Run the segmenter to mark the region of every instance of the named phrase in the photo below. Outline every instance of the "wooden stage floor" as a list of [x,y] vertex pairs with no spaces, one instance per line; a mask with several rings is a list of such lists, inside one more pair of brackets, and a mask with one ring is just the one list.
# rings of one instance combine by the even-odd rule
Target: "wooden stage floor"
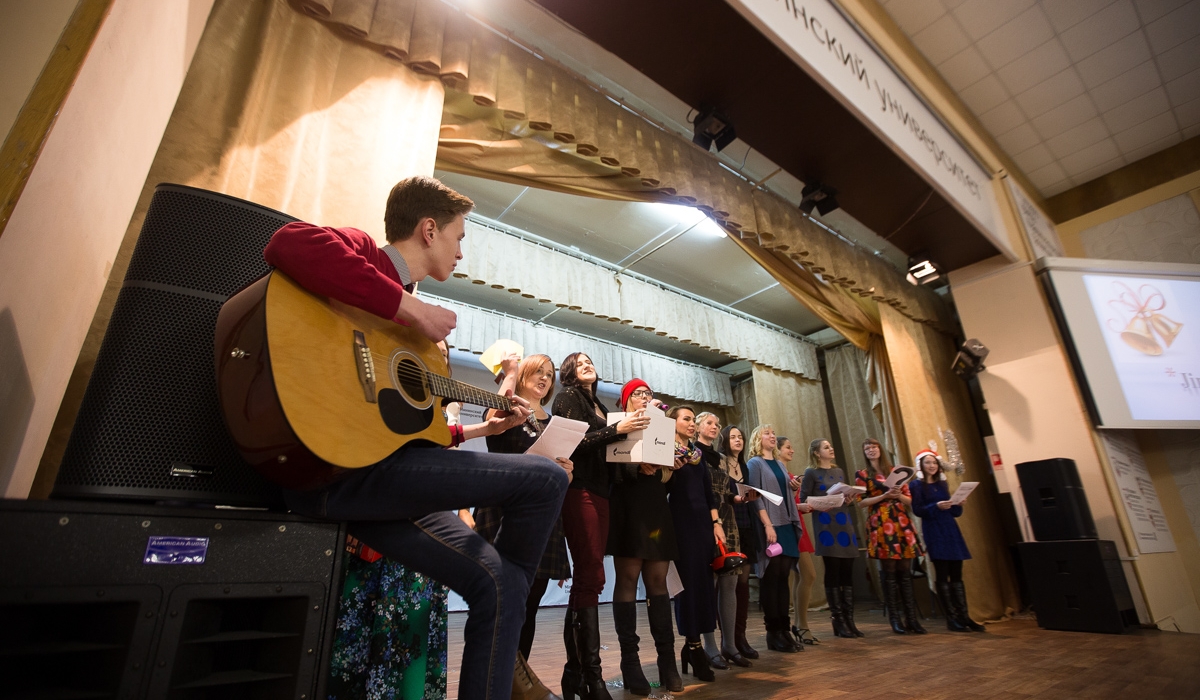
[[[1033,618],[987,624],[988,633],[950,633],[939,619],[924,623],[931,633],[923,636],[892,635],[879,611],[867,613],[865,607],[855,619],[866,638],[853,640],[835,639],[829,631],[827,612],[809,615],[823,644],[794,655],[767,651],[760,619],[751,614],[750,643],[762,654],[752,668],[715,671],[718,680],[706,684],[684,674],[684,696],[696,700],[711,698],[773,699],[810,698],[910,698],[960,700],[1034,698],[1123,698],[1130,700],[1200,698],[1200,635],[1133,629],[1122,636],[1039,630]],[[561,642],[562,609],[541,609],[530,667],[557,693],[565,655]],[[601,605],[600,612],[602,653],[605,675],[614,699],[630,698],[612,683],[620,680],[619,653],[609,605]],[[449,698],[455,698],[466,613],[452,613],[449,618]],[[643,604],[638,608],[641,657],[648,680],[655,684],[658,678]],[[671,696],[657,687],[651,696]]]

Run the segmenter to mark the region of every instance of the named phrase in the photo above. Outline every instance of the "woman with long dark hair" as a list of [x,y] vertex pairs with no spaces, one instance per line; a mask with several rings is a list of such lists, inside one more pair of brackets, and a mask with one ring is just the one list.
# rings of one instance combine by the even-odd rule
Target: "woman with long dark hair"
[[[616,577],[612,607],[615,628],[621,651],[621,668],[625,692],[645,697],[651,693],[651,687],[642,670],[638,649],[636,602],[638,578],[644,582],[647,596],[647,614],[656,651],[660,683],[668,691],[679,692],[684,688],[674,657],[675,634],[672,625],[672,608],[666,582],[670,561],[679,557],[674,522],[668,503],[667,482],[673,473],[672,468],[643,464],[616,464],[613,487],[609,501],[610,513],[607,553],[613,556]],[[621,388],[621,407],[627,414],[642,415],[649,411],[661,411],[651,389],[643,380],[634,378]]]
[[673,406],[667,415],[675,419],[676,473],[668,483],[670,502],[679,548],[679,556],[675,561],[684,590],[675,598],[676,623],[680,634],[687,639],[681,654],[681,671],[686,673],[690,664],[694,676],[700,680],[713,681],[715,677],[701,642],[702,634],[714,632],[716,624],[716,606],[711,565],[717,542],[726,540],[718,513],[716,496],[713,492],[710,470],[704,462],[702,450],[692,442],[695,436],[695,410],[688,406]]
[[[527,422],[486,438],[489,453],[522,454],[531,446],[549,423],[550,417],[544,407],[549,401],[555,386],[555,369],[551,358],[543,354],[534,354],[524,358],[512,371],[506,367],[507,376],[501,394],[510,383],[515,394],[528,401],[533,412],[533,423]],[[513,689],[513,698],[535,697],[544,699],[549,692],[529,667],[528,660],[536,628],[536,618],[541,600],[547,589],[550,580],[563,580],[571,577],[561,516],[554,527],[530,588],[525,610],[525,622],[521,630]],[[490,506],[474,509],[474,529],[489,542],[493,541],[500,530],[503,513],[500,507]],[[558,459],[569,475],[574,467],[569,459]]]
[[985,632],[985,628],[970,618],[962,575],[963,561],[972,557],[956,521],[962,514],[964,506],[952,504],[943,464],[937,453],[931,450],[923,450],[914,459],[918,476],[910,484],[913,512],[921,519],[925,545],[933,565],[937,591],[946,612],[947,628],[952,631],[968,631]]
[[[857,537],[854,529],[853,512],[851,505],[844,504],[839,507],[822,510],[814,517],[815,551],[823,560],[825,590],[835,637],[863,637],[854,622],[853,565],[859,554]],[[839,483],[848,483],[845,473],[835,462],[836,454],[829,440],[825,438],[818,438],[810,442],[808,453],[809,466],[804,473],[800,489],[800,500],[805,503],[810,497],[827,495],[827,490]]]
[[560,381],[563,388],[555,398],[552,414],[588,423],[589,430],[571,456],[574,466],[573,479],[567,491],[562,510],[562,521],[574,568],[573,579],[564,626],[564,639],[567,655],[562,681],[563,697],[571,700],[577,695],[592,700],[612,700],[603,678],[600,656],[598,603],[605,581],[603,561],[609,529],[609,500],[612,466],[606,462],[604,447],[625,437],[628,433],[648,427],[649,418],[631,414],[612,426],[607,423],[608,410],[597,398],[595,390],[600,379],[591,359],[586,354],[577,352],[566,356],[560,367]]
[[788,653],[803,651],[803,644],[795,640],[790,633],[789,603],[790,599],[789,574],[796,565],[799,557],[800,523],[791,485],[792,481],[784,468],[775,458],[776,436],[774,429],[769,423],[757,426],[751,436],[750,459],[748,463],[750,486],[781,497],[781,502],[777,505],[762,497],[755,502],[767,545],[778,544],[781,551],[767,560],[765,567],[760,563],[760,598],[767,635],[768,649]]
[[[736,589],[736,606],[734,626],[734,647],[745,659],[758,659],[760,654],[747,643],[746,630],[749,608],[749,573],[763,552],[764,547],[759,534],[757,509],[752,502],[759,498],[757,491],[748,491],[744,496],[738,495],[735,489],[733,499],[733,510],[741,547],[739,551],[747,557],[747,564],[738,571]],[[745,457],[746,438],[740,427],[731,425],[723,429],[720,434],[719,450],[722,456],[721,469],[734,484],[748,485],[748,470]],[[722,620],[722,648],[725,646],[724,635],[728,633]],[[718,606],[723,606],[720,591],[718,591]]]
[[879,561],[882,572],[882,586],[892,631],[898,634],[925,634],[926,630],[920,624],[912,587],[912,563],[922,553],[911,517],[911,495],[907,484],[888,489],[884,484],[893,468],[880,441],[868,437],[862,447],[866,468],[856,472],[856,484],[866,488],[858,507],[869,510],[865,529],[869,535],[868,556]]

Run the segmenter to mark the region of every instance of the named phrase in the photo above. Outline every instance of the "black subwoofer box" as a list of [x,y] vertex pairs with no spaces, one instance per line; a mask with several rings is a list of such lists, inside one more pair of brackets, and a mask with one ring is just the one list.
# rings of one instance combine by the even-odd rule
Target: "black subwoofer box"
[[275,514],[85,502],[0,500],[0,697],[207,699],[242,698],[308,700],[322,696],[334,625],[345,534],[342,526]]
[[110,498],[252,506],[279,505],[278,489],[265,481],[239,455],[225,427],[217,399],[213,354],[215,323],[222,303],[229,297],[270,270],[261,253],[274,232],[294,218],[262,206],[217,193],[179,185],[160,184],[153,196],[59,470],[53,494],[57,498]]
[[1068,541],[1019,543],[1017,548],[1039,626],[1046,629],[1088,632],[1122,633],[1127,626],[1137,624],[1137,614],[1114,542],[1103,540],[1070,540]]
[[1098,538],[1097,533],[1077,467],[1073,460],[1060,458],[1018,463],[1016,467],[1021,491],[1036,541],[1053,541]]

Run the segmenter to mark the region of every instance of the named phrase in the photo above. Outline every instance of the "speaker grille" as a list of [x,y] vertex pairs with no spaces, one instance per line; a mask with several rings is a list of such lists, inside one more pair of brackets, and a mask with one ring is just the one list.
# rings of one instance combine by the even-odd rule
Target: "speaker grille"
[[150,206],[57,477],[55,497],[105,497],[182,500],[266,507],[278,503],[278,489],[264,481],[239,455],[225,427],[217,399],[213,355],[215,322],[223,300],[269,271],[261,253],[274,232],[293,218],[235,198],[176,185],[159,185]]

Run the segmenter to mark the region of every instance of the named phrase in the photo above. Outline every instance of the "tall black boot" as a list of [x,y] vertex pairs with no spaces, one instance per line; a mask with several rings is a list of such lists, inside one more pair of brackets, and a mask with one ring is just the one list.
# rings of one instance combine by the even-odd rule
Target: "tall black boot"
[[674,656],[674,645],[675,637],[672,620],[672,605],[668,595],[656,595],[647,597],[647,610],[651,632],[655,645],[660,685],[671,692],[681,692],[684,686]]
[[845,623],[843,617],[843,604],[841,598],[841,589],[837,587],[825,587],[827,601],[829,608],[833,632],[836,637],[847,638],[852,638],[854,635],[850,632]]
[[636,632],[636,618],[637,606],[636,602],[612,602],[612,608],[615,628],[620,648],[621,658],[620,667],[626,692],[640,696],[649,696],[651,687],[642,670],[639,655],[639,638]]
[[580,687],[580,696],[586,700],[612,700],[605,683],[601,666],[599,628],[597,607],[576,609],[576,618],[577,624],[575,636],[576,644],[582,669],[583,681]]
[[896,572],[882,571],[882,586],[889,623],[893,632],[897,634],[907,634],[900,614],[900,595]]
[[842,618],[847,628],[853,637],[864,637],[864,634],[856,627],[854,619],[854,594],[852,586],[840,586],[842,607]]
[[576,643],[576,629],[577,625],[575,610],[567,607],[563,630],[563,640],[567,658],[564,667],[561,683],[561,690],[564,700],[574,700],[579,691],[582,684],[582,668]]
[[743,585],[739,582],[737,589],[737,609],[735,627],[735,644],[739,652],[747,659],[759,659],[759,653],[749,645],[746,636],[746,632],[749,608],[749,584]]
[[970,617],[966,599],[965,586],[963,582],[957,581],[950,584],[951,593],[955,600],[956,606],[959,612],[959,622],[971,631],[978,632],[987,632],[984,626],[977,623]]
[[951,631],[960,632],[964,632],[969,631],[967,627],[961,623],[961,613],[952,594],[950,582],[940,581],[936,583],[939,600],[940,600],[946,617],[947,629]]
[[916,634],[927,634],[925,630],[919,621],[919,615],[915,601],[913,590],[911,564],[905,566],[898,573],[898,579],[900,598],[903,609],[906,630]]

